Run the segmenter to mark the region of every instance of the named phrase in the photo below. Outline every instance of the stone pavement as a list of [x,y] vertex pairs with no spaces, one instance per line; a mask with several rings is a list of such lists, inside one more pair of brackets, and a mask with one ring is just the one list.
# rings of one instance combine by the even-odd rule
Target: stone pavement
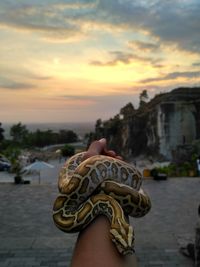
[[[69,266],[77,234],[64,234],[54,226],[52,219],[52,206],[57,194],[57,188],[55,184],[45,184],[17,185],[5,183],[0,183],[0,267],[36,267],[43,266],[50,267]],[[197,219],[197,209],[200,198],[200,178],[172,178],[165,181],[144,180],[143,187],[150,195],[152,200],[152,209],[150,213],[143,218],[137,219],[131,219],[131,224],[134,226],[136,238],[136,253],[139,267],[173,267],[177,266],[182,267],[193,267],[193,262],[179,253],[179,243],[194,238],[194,229]]]

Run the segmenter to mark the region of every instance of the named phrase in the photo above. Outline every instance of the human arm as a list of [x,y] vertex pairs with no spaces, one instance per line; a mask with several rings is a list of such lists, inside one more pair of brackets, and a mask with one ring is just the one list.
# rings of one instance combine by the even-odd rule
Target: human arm
[[[130,266],[135,267],[137,266],[135,255],[126,256],[122,256],[117,250],[110,238],[110,224],[107,218],[103,216],[99,216],[87,227],[82,231],[80,232],[74,251],[71,264],[71,267],[102,267],[126,267]],[[106,139],[101,139],[101,140],[93,142],[88,149],[84,157],[86,159],[92,156],[101,154],[109,156],[120,159],[123,159],[113,151],[107,149]]]
[[80,233],[77,240],[72,258],[71,267],[114,267],[137,267],[137,263],[136,258],[134,254],[125,256],[122,256],[117,250],[112,242],[110,238],[109,232],[110,228],[110,224],[106,217],[102,216],[99,216],[86,228],[82,231]]

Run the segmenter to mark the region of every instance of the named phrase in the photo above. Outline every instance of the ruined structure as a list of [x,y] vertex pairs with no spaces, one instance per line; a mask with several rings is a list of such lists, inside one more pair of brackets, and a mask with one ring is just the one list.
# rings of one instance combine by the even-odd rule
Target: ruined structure
[[194,141],[200,138],[200,87],[194,88],[179,88],[167,93],[163,93],[156,96],[148,103],[143,103],[143,105],[136,110],[130,103],[121,109],[120,113],[113,118],[102,123],[100,136],[99,135],[98,129],[96,129],[95,137],[105,136],[108,139],[109,145],[119,153],[127,157],[143,155],[149,155],[166,159],[172,159],[178,148],[186,146],[190,144]]

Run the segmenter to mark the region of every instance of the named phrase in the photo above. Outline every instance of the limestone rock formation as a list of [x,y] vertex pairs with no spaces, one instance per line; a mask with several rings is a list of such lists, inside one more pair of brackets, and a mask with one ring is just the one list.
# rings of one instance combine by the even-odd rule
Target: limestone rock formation
[[157,95],[150,101],[144,104],[135,110],[131,103],[127,104],[115,117],[101,123],[101,132],[100,134],[97,128],[93,138],[104,136],[107,138],[110,147],[126,157],[133,157],[143,155],[159,156],[171,160],[180,146],[186,146],[190,144],[194,141],[200,139],[200,87],[195,88],[178,88],[168,93],[164,93]]

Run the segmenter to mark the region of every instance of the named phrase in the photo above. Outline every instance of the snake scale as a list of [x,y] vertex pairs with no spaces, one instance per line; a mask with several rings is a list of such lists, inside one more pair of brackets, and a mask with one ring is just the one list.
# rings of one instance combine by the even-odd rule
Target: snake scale
[[133,229],[128,222],[128,216],[137,217],[141,217],[148,213],[151,207],[151,202],[149,196],[141,189],[142,179],[141,173],[133,166],[121,160],[103,155],[95,155],[83,161],[84,151],[73,156],[65,163],[60,172],[58,180],[58,186],[60,193],[54,202],[53,211],[53,219],[57,227],[65,232],[71,233],[80,231],[86,227],[91,221],[99,215],[104,215],[109,219],[111,226],[110,233],[111,239],[120,253],[124,255],[134,252],[134,234]]

